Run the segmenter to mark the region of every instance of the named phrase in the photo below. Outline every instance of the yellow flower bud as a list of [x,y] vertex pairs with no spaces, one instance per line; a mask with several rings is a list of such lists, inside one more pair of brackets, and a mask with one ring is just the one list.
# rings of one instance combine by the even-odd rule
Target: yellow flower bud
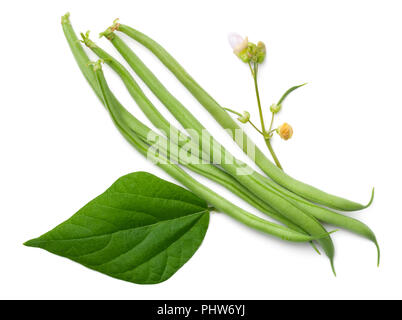
[[287,123],[283,123],[282,125],[278,127],[277,132],[280,137],[285,140],[287,140],[291,138],[293,134],[293,130],[291,126]]

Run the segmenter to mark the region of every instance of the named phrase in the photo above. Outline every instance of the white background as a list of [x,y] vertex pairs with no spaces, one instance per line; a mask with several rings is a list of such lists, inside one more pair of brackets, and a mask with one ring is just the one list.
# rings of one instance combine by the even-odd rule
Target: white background
[[[0,298],[217,299],[307,299],[402,298],[401,289],[401,175],[402,57],[400,1],[151,1],[10,1],[1,3],[1,105],[0,128],[1,145]],[[76,32],[92,29],[94,41],[119,57],[107,41],[96,36],[117,17],[154,38],[167,48],[202,86],[221,104],[241,111],[247,108],[257,122],[256,104],[249,70],[232,53],[227,41],[227,34],[233,31],[249,36],[250,42],[265,41],[269,53],[260,73],[260,83],[265,110],[290,86],[306,82],[310,83],[288,97],[277,122],[288,121],[294,128],[294,137],[286,143],[275,137],[273,143],[286,171],[295,177],[325,190],[363,203],[367,202],[372,186],[376,187],[375,202],[369,209],[351,215],[367,223],[376,233],[382,249],[381,268],[376,268],[376,253],[373,243],[345,231],[335,233],[337,278],[333,277],[327,259],[314,253],[308,245],[286,243],[248,229],[221,213],[213,214],[206,238],[193,258],[167,282],[157,285],[141,286],[113,279],[43,250],[24,247],[22,243],[49,230],[69,217],[87,202],[102,192],[120,176],[134,171],[145,170],[172,181],[164,172],[148,163],[127,144],[117,131],[78,69],[62,33],[59,17],[69,10]],[[234,154],[246,159],[210,116],[162,65],[148,52],[134,42],[128,42],[167,86]],[[118,97],[140,119],[145,119],[114,74],[105,68],[106,75]],[[208,184],[244,208],[252,209],[217,186]],[[248,131],[263,149],[262,139],[246,126]],[[144,88],[156,105],[168,116],[160,103]]]

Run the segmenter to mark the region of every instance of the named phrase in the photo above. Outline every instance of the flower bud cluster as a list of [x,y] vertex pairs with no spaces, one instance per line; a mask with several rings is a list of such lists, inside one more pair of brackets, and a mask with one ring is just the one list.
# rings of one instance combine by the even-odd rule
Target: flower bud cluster
[[264,43],[260,41],[256,44],[249,42],[247,37],[243,38],[237,34],[230,34],[228,38],[230,44],[233,49],[234,54],[239,57],[239,59],[246,63],[252,62],[260,64],[264,61],[266,54],[266,47]]

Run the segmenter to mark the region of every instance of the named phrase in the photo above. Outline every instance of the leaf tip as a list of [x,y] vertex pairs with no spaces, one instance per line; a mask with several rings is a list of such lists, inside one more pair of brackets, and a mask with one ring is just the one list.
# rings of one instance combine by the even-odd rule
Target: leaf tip
[[24,246],[30,247],[34,247],[38,246],[36,244],[36,239],[32,239],[30,240],[29,240],[23,243]]

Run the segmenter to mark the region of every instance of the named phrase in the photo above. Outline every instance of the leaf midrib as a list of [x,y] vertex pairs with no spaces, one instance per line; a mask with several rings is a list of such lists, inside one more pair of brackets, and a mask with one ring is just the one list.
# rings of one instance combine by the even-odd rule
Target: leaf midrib
[[187,201],[176,199],[166,198],[162,197],[158,197],[150,196],[134,193],[123,192],[117,191],[107,191],[102,195],[106,195],[108,193],[114,193],[123,195],[127,195],[143,197],[149,199],[155,199],[164,200],[182,203],[189,205],[189,204],[196,207],[202,208],[199,204],[195,204]]
[[[202,210],[204,211],[197,212],[180,217],[167,220],[163,220],[143,226],[117,230],[117,231],[112,232],[99,235],[83,237],[68,239],[44,239],[42,240],[38,239],[34,239],[25,243],[29,246],[29,242],[41,243],[46,242],[67,241],[75,241],[87,239],[93,239],[107,236],[111,236],[115,234],[133,229],[139,230],[150,227],[155,226],[159,224],[165,223],[168,221],[180,220],[195,215],[200,215],[209,211],[206,209]],[[70,221],[66,221],[66,223],[71,223]]]

